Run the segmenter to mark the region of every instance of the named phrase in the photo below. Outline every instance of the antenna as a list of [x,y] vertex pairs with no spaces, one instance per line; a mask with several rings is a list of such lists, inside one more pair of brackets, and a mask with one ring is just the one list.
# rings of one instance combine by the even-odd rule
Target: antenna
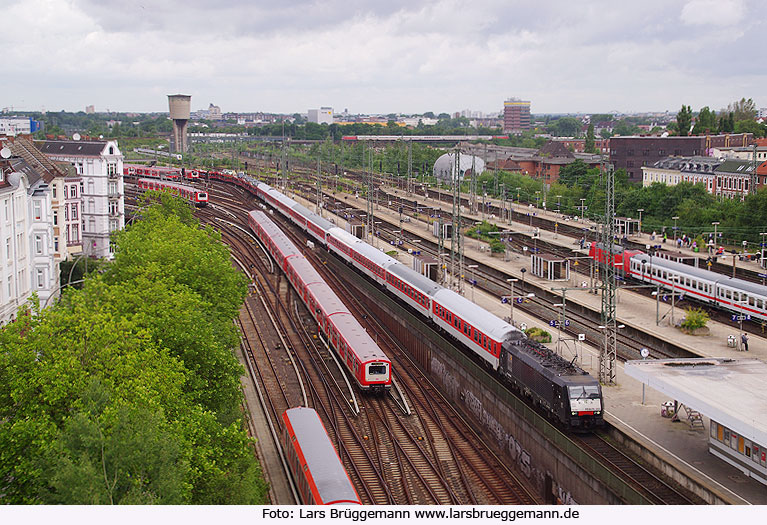
[[3,147],[0,151],[0,157],[4,158],[2,159],[6,159],[10,158],[11,154],[11,150],[9,148],[5,147]]

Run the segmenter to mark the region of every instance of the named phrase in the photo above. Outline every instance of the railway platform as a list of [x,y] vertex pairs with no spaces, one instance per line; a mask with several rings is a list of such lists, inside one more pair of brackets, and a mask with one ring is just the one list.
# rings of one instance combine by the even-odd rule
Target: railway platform
[[[642,384],[625,373],[623,364],[617,363],[616,385],[604,387],[607,420],[633,439],[690,478],[708,487],[725,501],[741,504],[767,504],[767,487],[745,476],[737,469],[712,456],[708,451],[709,419],[702,417],[703,428],[694,428],[685,421],[676,422],[661,416],[661,411],[669,397],[650,388],[644,388],[644,401]],[[668,316],[656,325],[656,301],[622,289],[619,293],[617,311],[620,323],[630,325],[687,349],[703,357],[754,358],[767,362],[767,338],[750,336],[748,353],[728,345],[728,336],[739,335],[738,327],[710,322],[710,336],[686,335],[666,321]],[[524,279],[546,289],[570,286],[574,288],[583,277],[575,275],[570,283],[552,282],[532,276],[529,270],[529,258],[513,253],[510,262],[491,255],[487,250],[479,251],[477,241],[466,239],[465,254],[487,265],[504,271],[521,280],[523,267],[528,269]],[[599,349],[574,341],[572,336],[564,336],[559,350],[566,358],[577,358],[582,367],[596,377],[599,369]],[[508,317],[511,309],[497,298],[467,286],[465,295],[484,308],[500,317]],[[601,297],[584,289],[574,289],[567,292],[567,304],[578,302],[597,310],[601,309]],[[550,331],[549,320],[534,318],[517,309],[514,314],[514,320],[518,326],[523,323]],[[431,235],[425,222],[412,219],[401,225],[403,232],[423,236]],[[573,247],[573,238],[541,230],[540,238]],[[393,224],[399,224],[399,214],[380,206],[375,213]],[[349,196],[346,201],[349,206],[365,211],[365,199]],[[669,314],[670,304],[661,302],[660,314]],[[409,265],[410,257],[405,251],[398,258]],[[343,219],[334,216],[336,223],[343,227]],[[556,348],[556,332],[549,347]],[[677,317],[684,314],[677,307]],[[438,201],[429,198],[428,205]],[[552,312],[552,320],[559,314]]]

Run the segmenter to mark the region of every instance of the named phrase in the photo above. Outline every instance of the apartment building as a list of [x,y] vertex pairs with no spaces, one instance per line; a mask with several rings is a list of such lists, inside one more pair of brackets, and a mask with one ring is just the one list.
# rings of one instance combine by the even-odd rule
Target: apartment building
[[124,206],[123,157],[115,141],[46,141],[39,144],[40,149],[50,160],[70,163],[74,169],[73,176],[64,181],[64,216],[66,240],[68,247],[82,243],[82,251],[88,256],[103,258],[113,258],[114,249],[110,242],[110,232],[122,229],[125,221]]

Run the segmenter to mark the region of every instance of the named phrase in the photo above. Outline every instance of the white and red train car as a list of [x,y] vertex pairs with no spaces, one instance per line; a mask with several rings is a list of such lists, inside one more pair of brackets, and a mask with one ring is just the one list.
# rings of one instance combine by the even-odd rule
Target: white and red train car
[[336,352],[361,389],[366,390],[388,390],[391,386],[391,363],[389,359],[294,244],[286,236],[265,213],[258,211],[249,212],[249,226],[258,238],[266,245],[267,249],[283,271],[317,323],[320,331]]
[[171,166],[153,166],[130,164],[123,164],[123,175],[127,177],[136,177],[153,178],[174,181],[179,181],[184,179],[193,180],[199,179],[199,174],[198,170]]
[[206,191],[176,183],[157,179],[147,179],[141,178],[136,181],[137,187],[144,190],[168,191],[193,203],[195,206],[202,207],[207,205],[209,199]]
[[282,441],[288,464],[292,473],[303,505],[346,505],[361,504],[360,499],[322,422],[314,409],[302,407],[287,409],[282,416],[283,424]]
[[[767,320],[767,286],[731,277],[705,269],[695,267],[661,257],[649,255],[637,250],[625,250],[616,244],[612,249],[614,255],[613,264],[625,275],[643,282],[656,285],[679,294],[684,294],[684,298],[693,300],[722,309],[737,315],[747,315],[754,319]],[[601,263],[605,260],[605,251],[600,244],[594,243],[590,251],[590,256]]]
[[473,353],[494,370],[507,377],[525,394],[533,398],[551,413],[551,417],[559,421],[569,429],[587,430],[604,424],[601,390],[597,381],[581,369],[541,346],[528,341],[524,334],[515,327],[453,291],[445,288],[314,213],[267,185],[246,177],[239,177],[238,185],[247,185],[251,191],[317,240],[329,250],[413,308],[416,313],[430,320]]

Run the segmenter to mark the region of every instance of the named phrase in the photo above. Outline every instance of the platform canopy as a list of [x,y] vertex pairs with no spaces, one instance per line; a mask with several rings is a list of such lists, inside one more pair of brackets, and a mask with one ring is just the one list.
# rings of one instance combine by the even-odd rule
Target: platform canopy
[[628,375],[669,396],[715,421],[760,444],[767,444],[767,364],[757,359],[696,358],[682,359],[627,361],[624,369]]

